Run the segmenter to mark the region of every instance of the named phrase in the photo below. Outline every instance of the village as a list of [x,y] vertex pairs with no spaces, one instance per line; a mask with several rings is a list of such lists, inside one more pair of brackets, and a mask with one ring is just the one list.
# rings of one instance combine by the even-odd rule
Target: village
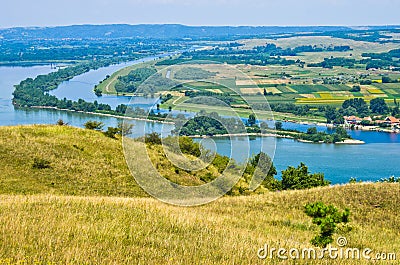
[[383,116],[375,116],[371,118],[370,116],[365,117],[361,118],[353,115],[354,116],[344,116],[344,124],[345,128],[356,129],[356,130],[375,131],[387,132],[396,133],[400,133],[400,120],[395,117],[391,116],[387,116],[387,117],[383,119]]

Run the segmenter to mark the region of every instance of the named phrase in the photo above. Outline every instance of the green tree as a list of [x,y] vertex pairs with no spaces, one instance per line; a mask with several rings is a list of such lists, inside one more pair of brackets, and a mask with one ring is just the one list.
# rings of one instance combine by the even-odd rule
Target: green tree
[[369,114],[369,109],[367,104],[363,98],[351,98],[353,99],[346,100],[343,102],[342,107],[344,110],[350,107],[352,107],[356,110],[358,115],[363,116],[365,116]]
[[297,168],[291,166],[286,169],[282,171],[282,189],[287,190],[307,189],[322,186],[327,186],[331,182],[324,179],[324,174],[320,173],[310,174],[308,168],[305,164],[301,163]]
[[370,108],[373,113],[381,114],[385,114],[389,112],[389,108],[384,99],[382,98],[375,98],[370,101]]
[[117,135],[120,131],[120,129],[115,127],[108,127],[106,131],[105,130],[104,135],[106,135],[108,137],[112,138],[116,138],[116,133]]
[[307,129],[307,134],[314,135],[312,134],[317,134],[318,132],[316,127],[311,127]]
[[341,223],[348,223],[349,221],[350,211],[347,207],[343,212],[339,212],[337,208],[332,205],[326,205],[322,202],[318,202],[314,203],[310,203],[304,206],[304,211],[308,216],[313,218],[312,222],[319,226],[320,230],[319,234],[310,241],[315,246],[326,248],[325,247],[333,242],[333,235],[336,231],[337,225]]
[[[264,152],[260,152],[260,153],[251,158],[245,169],[245,173],[247,173],[249,177],[251,177],[254,179],[263,180],[262,185],[266,188],[272,190],[277,186],[277,180],[273,177],[278,173],[270,157]],[[246,180],[250,183],[250,178]]]
[[282,122],[277,121],[276,123],[275,121],[275,126],[276,130],[282,130],[282,126],[283,128]]
[[248,119],[247,121],[247,125],[250,126],[254,126],[256,123],[256,118],[254,114],[250,114]]

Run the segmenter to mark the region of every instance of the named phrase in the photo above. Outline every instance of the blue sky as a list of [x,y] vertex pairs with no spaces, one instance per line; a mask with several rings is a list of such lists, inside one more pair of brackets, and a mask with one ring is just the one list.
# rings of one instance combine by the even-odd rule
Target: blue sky
[[10,0],[2,3],[0,18],[0,28],[19,26],[46,26],[80,24],[98,24],[121,23],[133,24],[150,23],[176,23],[190,25],[375,25],[400,24],[400,18],[399,14],[400,0],[241,0],[149,0],[18,0]]

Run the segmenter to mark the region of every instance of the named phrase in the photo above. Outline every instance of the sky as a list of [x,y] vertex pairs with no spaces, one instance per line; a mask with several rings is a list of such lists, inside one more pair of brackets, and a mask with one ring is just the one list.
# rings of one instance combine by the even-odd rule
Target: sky
[[9,0],[2,3],[0,11],[0,28],[4,28],[20,26],[48,26],[82,24],[169,24],[173,23],[189,25],[276,25],[280,26],[289,25],[345,25],[349,26],[366,25],[400,25],[400,19],[399,13],[400,7],[400,0]]

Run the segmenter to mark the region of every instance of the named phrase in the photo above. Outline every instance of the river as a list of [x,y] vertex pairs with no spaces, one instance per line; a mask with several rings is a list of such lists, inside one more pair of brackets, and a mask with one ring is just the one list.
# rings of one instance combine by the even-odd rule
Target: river
[[[323,172],[328,179],[335,183],[346,183],[352,177],[366,181],[374,181],[394,175],[400,177],[400,135],[387,133],[373,132],[349,131],[353,138],[365,141],[366,145],[348,145],[314,144],[300,143],[290,139],[277,139],[274,163],[279,173],[289,165],[296,166],[303,162],[308,166],[311,172]],[[0,66],[0,126],[26,124],[55,124],[57,120],[61,119],[73,126],[82,127],[87,120],[100,120],[107,126],[116,126],[118,120],[117,118],[62,111],[41,109],[25,110],[15,110],[11,103],[13,86],[28,77],[34,77],[40,74],[46,74],[55,70],[48,66],[12,67]],[[113,107],[119,104],[129,102],[130,97],[104,95],[98,98],[93,94],[93,86],[110,74],[128,65],[128,64],[120,64],[88,72],[61,84],[57,90],[51,92],[59,98],[76,99],[80,98],[90,101],[96,101],[109,104]],[[227,138],[214,138],[217,152],[224,155],[230,155],[231,145],[239,146],[245,143],[247,137],[235,137],[232,142]],[[158,132],[171,130],[173,126],[153,122],[133,121],[137,128],[145,126],[147,132],[153,131]],[[136,98],[133,102],[135,106],[146,107],[152,106],[157,99],[145,98]],[[260,149],[261,139],[253,136],[250,140],[251,153],[256,154]],[[284,128],[296,129],[304,131],[309,126],[295,123],[283,123]],[[245,159],[244,154],[236,153],[231,156],[240,162]],[[144,133],[136,130],[133,135],[135,137],[140,136]],[[206,147],[214,147],[210,142],[205,142]],[[324,127],[318,127],[319,130],[329,130]],[[145,60],[152,60],[156,57],[150,57]],[[129,63],[137,63],[143,60]],[[272,138],[266,139],[272,142]]]

